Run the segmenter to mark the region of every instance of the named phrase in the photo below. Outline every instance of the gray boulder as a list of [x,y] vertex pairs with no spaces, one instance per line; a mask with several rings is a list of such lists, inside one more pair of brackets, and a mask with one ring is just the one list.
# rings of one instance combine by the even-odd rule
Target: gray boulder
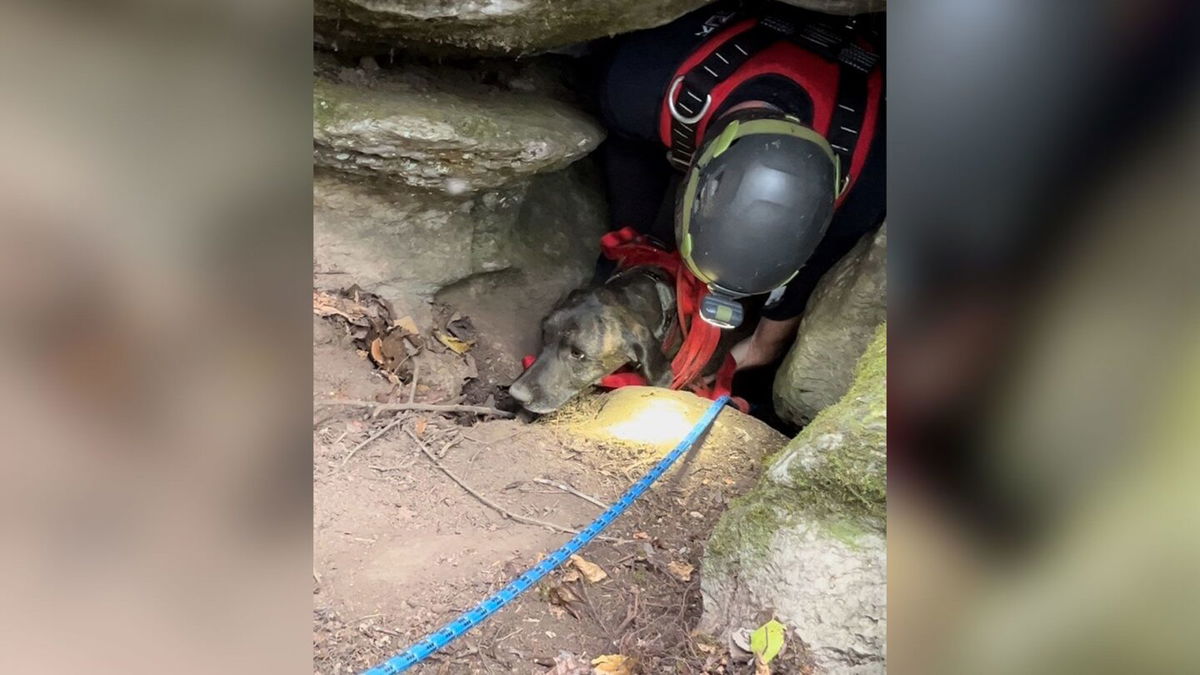
[[789,627],[788,644],[794,649],[801,641],[818,672],[883,673],[886,669],[886,329],[881,325],[859,363],[852,388],[837,404],[826,409],[778,454],[769,459],[761,482],[723,515],[708,543],[703,561],[701,588],[705,604],[700,629],[726,640],[761,623],[763,615],[772,614]]
[[314,80],[314,160],[317,165],[366,176],[383,175],[417,188],[440,190],[455,195],[505,186],[530,175],[562,169],[592,151],[603,139],[604,131],[592,118],[566,101],[548,82],[550,78],[530,68],[502,81],[486,84],[472,79],[468,70],[410,67],[402,71],[337,69],[325,66]]
[[315,284],[317,288],[340,288],[355,283],[396,303],[398,312],[423,315],[430,300],[441,290],[464,279],[511,269],[543,277],[543,284],[554,287],[548,292],[563,293],[585,281],[593,270],[597,240],[606,229],[606,210],[595,169],[586,161],[568,169],[523,180],[503,188],[459,195],[415,188],[380,179],[364,178],[321,169],[314,176],[314,248]]
[[887,7],[887,0],[780,0],[781,2],[803,8],[829,14],[844,15],[852,15],[884,11]]
[[878,232],[866,236],[820,280],[799,327],[796,339],[779,370],[773,385],[773,398],[777,414],[799,426],[809,423],[818,412],[838,401],[849,388],[857,361],[880,324],[885,320],[887,303],[886,250],[886,224]]
[[314,7],[316,43],[335,49],[379,53],[394,48],[438,54],[515,55],[533,54],[597,38],[661,25],[706,4],[711,0],[316,0]]

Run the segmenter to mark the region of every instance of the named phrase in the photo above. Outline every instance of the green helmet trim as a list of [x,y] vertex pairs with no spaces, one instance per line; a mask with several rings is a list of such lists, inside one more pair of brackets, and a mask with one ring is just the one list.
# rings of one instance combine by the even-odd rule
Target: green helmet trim
[[827,139],[810,127],[804,125],[793,117],[767,119],[737,120],[730,122],[716,139],[709,143],[704,152],[695,164],[695,168],[700,168],[722,153],[738,138],[756,134],[776,134],[793,136],[814,142],[827,154],[831,161],[836,162],[836,156]]
[[[736,139],[756,134],[782,134],[809,140],[821,148],[835,166],[835,176],[834,195],[840,195],[842,191],[839,184],[841,171],[840,162],[826,138],[819,133],[790,116],[782,118],[756,119],[746,121],[734,120],[728,124],[716,138],[705,147],[704,151],[689,170],[682,198],[682,217],[677,237],[680,255],[689,269],[698,279],[707,284],[712,284],[713,280],[704,275],[696,266],[691,258],[692,242],[689,230],[691,218],[691,204],[693,203],[701,169],[729,148]],[[796,271],[784,285],[797,275]]]

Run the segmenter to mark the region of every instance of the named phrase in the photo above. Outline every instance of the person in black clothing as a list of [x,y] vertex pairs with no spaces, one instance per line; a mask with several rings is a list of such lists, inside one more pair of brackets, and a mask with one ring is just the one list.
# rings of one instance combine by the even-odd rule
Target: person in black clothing
[[817,280],[864,235],[880,226],[885,215],[883,80],[878,58],[882,46],[870,38],[882,25],[882,14],[853,18],[824,16],[773,3],[759,3],[747,10],[738,3],[718,3],[660,27],[615,39],[598,75],[600,112],[611,134],[601,149],[613,226],[631,226],[671,249],[677,245],[687,266],[708,285],[712,295],[740,312],[739,300],[766,296],[755,333],[732,350],[739,370],[768,364],[780,357],[791,340]]

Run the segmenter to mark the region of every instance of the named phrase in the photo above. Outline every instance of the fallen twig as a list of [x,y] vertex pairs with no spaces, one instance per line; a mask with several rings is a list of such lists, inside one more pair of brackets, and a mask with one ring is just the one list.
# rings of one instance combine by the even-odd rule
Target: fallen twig
[[636,587],[633,591],[633,600],[632,607],[627,610],[627,614],[625,618],[615,631],[615,635],[622,635],[624,630],[633,622],[637,615],[638,611],[638,602],[639,596]]
[[603,509],[607,509],[609,505],[604,503],[597,499],[579,491],[568,485],[559,483],[545,479],[534,479],[534,482],[540,484],[549,486],[574,495],[591,503]]
[[586,588],[588,583],[582,580],[578,582],[581,595],[589,612],[597,624],[604,632],[610,642],[616,642],[613,638],[613,634],[598,612],[591,600]]
[[403,416],[397,416],[377,432],[373,434],[353,448],[341,462],[340,467],[344,467],[357,452],[370,443],[384,435],[395,425],[402,421]]
[[[501,637],[494,639],[494,644],[498,644],[518,634],[523,631],[523,628],[517,628],[517,629]],[[497,634],[499,631],[497,629]]]
[[[434,465],[469,494],[486,506],[498,512],[504,517],[524,524],[542,527],[563,533],[580,534],[578,530],[547,522],[514,514],[488,499],[467,485],[464,481],[442,464],[423,441],[407,427],[403,430],[416,442],[421,450]],[[606,537],[596,537],[611,542],[620,543],[625,540],[614,539]]]
[[413,410],[433,412],[465,412],[507,418],[512,418],[516,415],[510,412],[484,406],[449,404],[401,403],[380,403],[372,401],[359,400],[320,399],[315,401],[315,405],[347,406],[372,408],[377,411],[402,410]]
[[440,459],[444,458],[448,452],[450,448],[457,444],[463,440],[461,434],[455,438],[445,443],[437,454],[437,458]]
[[419,361],[414,360],[413,363],[412,381],[409,395],[408,404],[414,404],[419,374]]

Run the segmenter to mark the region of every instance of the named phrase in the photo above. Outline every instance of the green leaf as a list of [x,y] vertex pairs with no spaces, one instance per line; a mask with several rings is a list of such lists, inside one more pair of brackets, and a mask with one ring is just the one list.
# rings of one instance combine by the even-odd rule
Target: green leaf
[[750,645],[753,652],[761,658],[764,663],[769,663],[783,649],[785,629],[784,625],[773,619],[758,628],[751,634]]

